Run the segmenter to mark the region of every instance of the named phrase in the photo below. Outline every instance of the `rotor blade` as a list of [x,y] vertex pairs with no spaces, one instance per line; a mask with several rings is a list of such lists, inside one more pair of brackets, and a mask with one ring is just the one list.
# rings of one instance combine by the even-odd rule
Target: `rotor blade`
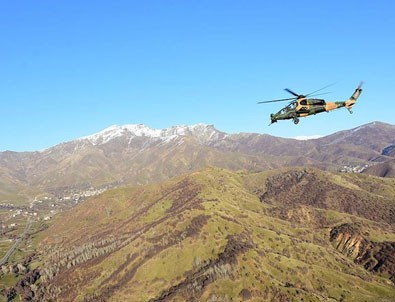
[[364,83],[362,80],[359,84],[357,89],[361,89],[361,88]]
[[287,88],[284,89],[284,90],[293,95],[297,97],[300,96],[298,94]]
[[332,93],[333,92],[326,92],[324,93],[315,94],[311,95],[312,94],[309,95],[310,97],[324,95]]
[[[259,104],[266,103],[277,102],[286,101],[293,100],[297,100],[297,98],[295,97],[293,98],[277,99],[278,100],[262,101],[257,103]],[[333,93],[331,92],[327,92],[318,94],[312,95],[309,96],[318,96]]]
[[295,100],[297,98],[293,97],[295,98],[291,98],[279,99],[275,100],[263,101],[257,103],[259,104],[265,103],[278,102],[287,101],[291,100]]
[[321,91],[322,90],[332,86],[336,84],[338,82],[333,82],[335,83],[332,83],[315,91],[312,92],[306,95],[306,97],[316,93],[317,92]]

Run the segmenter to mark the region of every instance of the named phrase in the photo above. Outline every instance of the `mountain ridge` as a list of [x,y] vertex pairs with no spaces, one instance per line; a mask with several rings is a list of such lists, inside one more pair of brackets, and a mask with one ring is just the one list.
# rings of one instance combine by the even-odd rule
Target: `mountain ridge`
[[30,199],[38,192],[61,195],[65,189],[93,187],[97,188],[117,184],[141,184],[164,180],[182,173],[186,173],[208,166],[212,166],[236,170],[260,171],[288,166],[313,166],[328,170],[337,171],[346,166],[351,169],[384,162],[393,158],[388,150],[395,144],[395,126],[378,122],[373,122],[350,130],[346,130],[321,138],[303,141],[294,139],[275,137],[267,134],[247,133],[228,134],[218,130],[212,125],[203,124],[176,126],[165,129],[152,129],[141,124],[136,125],[112,126],[97,133],[57,145],[39,152],[0,152],[0,181],[8,191],[0,188],[0,199],[10,200],[14,192],[16,199]]
[[354,132],[374,126],[385,127],[395,127],[394,125],[387,123],[375,121],[347,130],[342,130],[323,136],[314,135],[309,138],[309,136],[283,137],[274,136],[267,133],[244,132],[232,133],[227,133],[219,130],[212,124],[207,124],[201,123],[189,125],[177,125],[161,129],[147,127],[145,124],[136,124],[112,125],[92,134],[84,136],[60,143],[42,150],[17,152],[19,151],[8,150],[0,151],[0,154],[8,154],[12,153],[17,154],[28,154],[43,153],[53,148],[66,144],[84,141],[90,141],[93,145],[104,144],[115,138],[128,134],[135,137],[164,138],[168,139],[178,136],[199,136],[199,130],[211,134],[208,136],[214,136],[216,133],[221,139],[225,137],[245,137],[258,136],[290,141],[301,141],[301,142],[321,140],[326,140],[336,135],[338,136],[343,135],[343,139],[346,138],[349,131]]
[[215,136],[217,140],[219,136],[225,136],[226,134],[216,129],[213,125],[205,124],[183,125],[178,125],[163,129],[154,129],[142,124],[127,124],[122,126],[114,125],[109,127],[97,133],[76,139],[77,140],[89,140],[93,145],[104,144],[110,141],[111,139],[125,135],[132,137],[141,137],[158,138],[166,141],[182,136],[193,136],[197,138],[202,142],[208,142]]

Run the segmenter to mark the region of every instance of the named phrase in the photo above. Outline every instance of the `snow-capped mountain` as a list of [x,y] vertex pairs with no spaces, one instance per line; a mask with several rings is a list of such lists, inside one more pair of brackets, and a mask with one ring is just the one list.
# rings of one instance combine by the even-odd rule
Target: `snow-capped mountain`
[[124,126],[113,125],[95,134],[83,137],[77,140],[83,141],[87,140],[94,145],[102,145],[107,143],[114,139],[122,137],[128,138],[129,141],[135,137],[140,137],[157,139],[168,142],[175,138],[188,136],[192,137],[201,143],[206,144],[216,141],[225,137],[226,134],[215,129],[213,125],[200,124],[175,126],[164,129],[153,129],[141,124],[129,124]]
[[27,192],[49,192],[58,192],[65,189],[90,186],[97,187],[108,184],[138,184],[163,180],[173,176],[194,171],[206,166],[212,166],[235,170],[249,170],[258,171],[287,166],[313,166],[325,169],[337,170],[345,165],[363,165],[391,159],[393,155],[382,151],[389,146],[395,145],[395,126],[381,123],[372,123],[358,128],[339,132],[322,138],[304,141],[274,137],[266,134],[249,133],[227,134],[218,130],[212,125],[201,124],[176,126],[165,129],[153,129],[142,124],[134,125],[111,126],[95,134],[60,144],[40,152],[0,152],[0,200],[11,195],[21,199],[27,199],[31,197]]

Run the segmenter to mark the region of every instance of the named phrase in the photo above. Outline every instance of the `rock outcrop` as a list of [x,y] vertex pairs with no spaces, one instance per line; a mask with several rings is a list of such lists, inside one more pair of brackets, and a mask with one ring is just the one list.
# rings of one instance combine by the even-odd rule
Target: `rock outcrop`
[[357,225],[347,224],[343,224],[333,228],[330,233],[330,240],[336,248],[344,254],[353,259],[355,263],[362,265],[367,270],[373,272],[380,273],[387,276],[395,283],[395,242],[374,242],[369,240],[361,234]]

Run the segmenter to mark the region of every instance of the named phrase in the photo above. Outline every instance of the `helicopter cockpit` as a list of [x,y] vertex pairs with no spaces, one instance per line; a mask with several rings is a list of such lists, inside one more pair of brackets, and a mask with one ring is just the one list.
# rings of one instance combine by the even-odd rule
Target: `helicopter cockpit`
[[282,115],[286,114],[290,112],[294,111],[297,105],[297,102],[296,101],[289,103],[287,106],[280,110],[277,114]]

